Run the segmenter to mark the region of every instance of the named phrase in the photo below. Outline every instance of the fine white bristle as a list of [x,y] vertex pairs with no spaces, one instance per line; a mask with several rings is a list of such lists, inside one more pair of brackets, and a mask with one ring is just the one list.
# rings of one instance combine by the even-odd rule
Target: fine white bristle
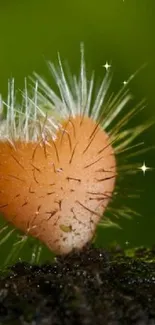
[[[55,80],[59,90],[59,96],[55,93],[47,83],[39,75],[35,73],[36,81],[33,80],[33,87],[28,87],[26,78],[25,81],[25,88],[22,94],[22,105],[16,104],[14,84],[14,79],[10,80],[8,84],[8,97],[7,102],[1,100],[0,105],[0,115],[1,119],[0,128],[0,137],[1,141],[6,139],[15,140],[20,139],[26,141],[38,141],[41,135],[41,129],[45,137],[54,136],[63,119],[80,114],[92,117],[95,121],[99,121],[100,124],[112,137],[116,139],[119,133],[119,140],[121,140],[121,150],[134,140],[135,136],[144,131],[149,126],[149,122],[143,126],[136,126],[134,134],[132,129],[122,130],[135,114],[139,113],[142,107],[140,105],[131,109],[122,116],[122,114],[131,98],[127,89],[122,88],[117,95],[111,95],[109,90],[112,78],[109,69],[105,74],[94,100],[92,100],[94,93],[94,73],[89,81],[87,79],[84,55],[84,48],[81,44],[81,64],[79,81],[73,74],[70,81],[71,87],[70,87],[64,72],[60,56],[58,54],[58,68],[49,61],[49,68]],[[124,142],[124,138],[128,138],[128,142]],[[120,121],[117,120],[121,114]],[[8,112],[5,114],[5,110]]]

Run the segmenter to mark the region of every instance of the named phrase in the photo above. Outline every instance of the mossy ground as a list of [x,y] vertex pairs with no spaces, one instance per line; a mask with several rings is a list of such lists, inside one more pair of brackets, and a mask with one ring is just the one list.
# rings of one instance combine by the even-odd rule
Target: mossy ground
[[65,257],[58,258],[51,264],[45,264],[41,266],[19,263],[13,266],[6,275],[1,272],[0,283],[0,325],[60,325],[97,325],[101,324],[110,325],[132,324],[141,325],[151,325],[155,324],[155,250],[139,249],[133,252],[129,251],[125,253],[119,248],[107,250],[90,247],[88,247],[80,253],[73,253]]

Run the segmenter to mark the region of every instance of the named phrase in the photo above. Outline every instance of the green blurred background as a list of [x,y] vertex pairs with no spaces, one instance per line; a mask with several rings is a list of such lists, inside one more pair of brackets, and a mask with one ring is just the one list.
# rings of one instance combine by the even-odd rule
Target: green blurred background
[[[88,73],[95,68],[97,80],[103,77],[104,71],[103,65],[106,61],[111,62],[114,74],[112,92],[121,87],[123,81],[128,79],[132,74],[144,64],[147,64],[131,82],[130,88],[135,98],[136,103],[146,97],[147,107],[142,116],[142,120],[149,118],[155,119],[155,0],[149,0],[79,0],[75,1],[67,0],[60,1],[50,0],[13,0],[0,0],[0,91],[5,99],[7,92],[7,82],[10,77],[15,77],[16,88],[23,88],[25,76],[31,75],[34,70],[38,73],[48,78],[49,74],[45,61],[49,59],[56,62],[58,50],[61,54],[62,59],[67,59],[73,72],[78,72],[80,59],[80,42],[84,41],[87,66]],[[115,241],[126,247],[155,244],[155,205],[155,170],[147,172],[145,176],[140,171],[137,179],[132,179],[133,187],[138,185],[144,191],[139,199],[133,201],[133,209],[137,209],[143,216],[135,217],[131,220],[120,220],[121,229],[99,229],[97,237],[97,244],[103,246]],[[155,145],[155,125],[143,135],[141,139],[145,141],[145,147]],[[155,152],[152,151],[138,158],[141,163],[145,160],[147,166],[155,168]],[[6,244],[2,246],[4,252]]]

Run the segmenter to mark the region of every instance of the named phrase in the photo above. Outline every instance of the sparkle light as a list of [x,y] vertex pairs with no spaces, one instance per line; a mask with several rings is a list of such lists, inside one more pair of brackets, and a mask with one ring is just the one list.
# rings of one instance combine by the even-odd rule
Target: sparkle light
[[151,170],[152,168],[146,166],[145,161],[144,161],[141,167],[138,168],[143,172],[143,174],[144,176],[147,170]]
[[124,79],[123,84],[124,86],[129,82],[125,80]]
[[128,79],[129,80],[125,80],[124,79],[123,84],[125,87],[134,77],[133,73]]
[[127,240],[125,243],[126,246],[127,244],[127,246],[131,243]]
[[104,66],[103,64],[103,66],[106,70],[107,71],[111,66],[107,61]]

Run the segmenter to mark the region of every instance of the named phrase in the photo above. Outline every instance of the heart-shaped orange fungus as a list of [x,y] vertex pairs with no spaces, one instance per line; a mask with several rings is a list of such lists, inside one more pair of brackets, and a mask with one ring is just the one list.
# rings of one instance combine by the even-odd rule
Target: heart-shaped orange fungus
[[82,116],[70,117],[62,123],[62,127],[58,131],[56,135],[56,140],[50,139],[46,141],[42,139],[38,142],[26,142],[18,141],[14,142],[14,146],[7,142],[0,142],[0,211],[8,221],[24,232],[38,238],[43,242],[53,251],[60,254],[65,254],[74,249],[81,249],[85,244],[91,240],[94,235],[96,227],[101,218],[110,199],[115,185],[116,169],[115,156],[107,134],[101,129],[99,125],[90,118]]

